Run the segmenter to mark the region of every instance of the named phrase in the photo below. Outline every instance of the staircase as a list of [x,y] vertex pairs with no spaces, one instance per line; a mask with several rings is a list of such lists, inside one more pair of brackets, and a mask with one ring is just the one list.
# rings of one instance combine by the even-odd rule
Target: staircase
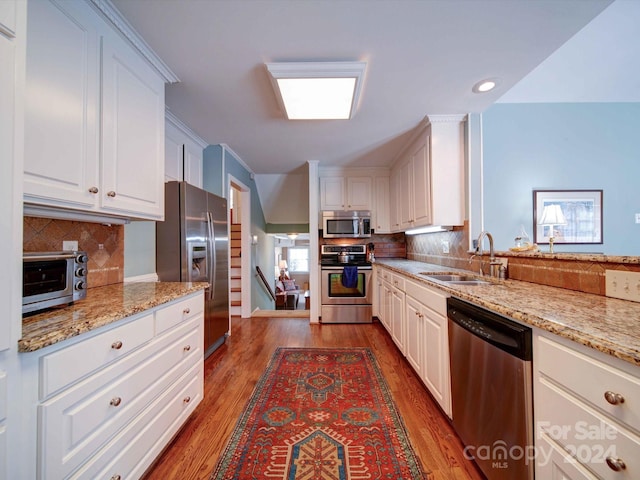
[[241,224],[233,223],[231,225],[230,254],[230,315],[235,316],[241,316],[241,284],[242,280],[241,257]]

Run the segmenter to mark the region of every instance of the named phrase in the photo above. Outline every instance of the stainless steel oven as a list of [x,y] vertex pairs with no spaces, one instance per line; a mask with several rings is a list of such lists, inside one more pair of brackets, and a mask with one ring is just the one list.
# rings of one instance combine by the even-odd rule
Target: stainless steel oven
[[[370,263],[366,261],[366,245],[323,245],[321,257],[321,323],[372,323],[372,268]],[[349,277],[349,281],[345,280]]]

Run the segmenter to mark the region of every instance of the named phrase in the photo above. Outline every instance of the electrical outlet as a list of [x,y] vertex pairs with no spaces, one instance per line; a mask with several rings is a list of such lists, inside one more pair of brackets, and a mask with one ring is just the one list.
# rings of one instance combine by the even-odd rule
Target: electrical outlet
[[442,253],[444,254],[448,254],[449,252],[449,241],[447,240],[443,240],[441,241],[442,249]]
[[640,224],[640,213],[636,213],[635,216],[635,222],[636,224]]
[[640,302],[640,272],[633,272],[618,270],[606,270],[606,296],[638,302]]
[[65,251],[77,251],[78,249],[78,241],[74,241],[64,240],[63,243],[62,250]]

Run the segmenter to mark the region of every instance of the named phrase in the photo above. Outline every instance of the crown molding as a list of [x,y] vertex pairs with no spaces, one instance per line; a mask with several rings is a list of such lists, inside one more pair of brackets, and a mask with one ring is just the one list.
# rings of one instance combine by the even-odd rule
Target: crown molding
[[187,125],[174,114],[170,111],[168,107],[165,107],[165,119],[173,125],[184,133],[202,148],[206,148],[209,144],[204,140]]
[[150,64],[164,79],[168,83],[176,83],[180,81],[177,76],[151,48],[117,9],[110,0],[87,0],[115,29],[118,33],[134,47]]

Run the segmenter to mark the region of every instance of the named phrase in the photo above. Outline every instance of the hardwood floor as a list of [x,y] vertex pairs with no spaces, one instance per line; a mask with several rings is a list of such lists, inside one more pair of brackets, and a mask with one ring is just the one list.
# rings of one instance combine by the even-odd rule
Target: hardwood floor
[[462,445],[449,423],[418,377],[414,373],[385,330],[379,323],[359,324],[312,325],[307,318],[260,318],[244,319],[232,317],[231,335],[224,344],[205,361],[205,374],[204,399],[180,432],[145,476],[145,480],[171,479],[190,480],[208,479],[238,419],[258,380],[264,371],[276,347],[282,346],[295,347],[315,346],[322,347],[369,347],[375,355],[406,426],[412,444],[431,480],[479,480],[483,478],[472,463],[463,458]]

